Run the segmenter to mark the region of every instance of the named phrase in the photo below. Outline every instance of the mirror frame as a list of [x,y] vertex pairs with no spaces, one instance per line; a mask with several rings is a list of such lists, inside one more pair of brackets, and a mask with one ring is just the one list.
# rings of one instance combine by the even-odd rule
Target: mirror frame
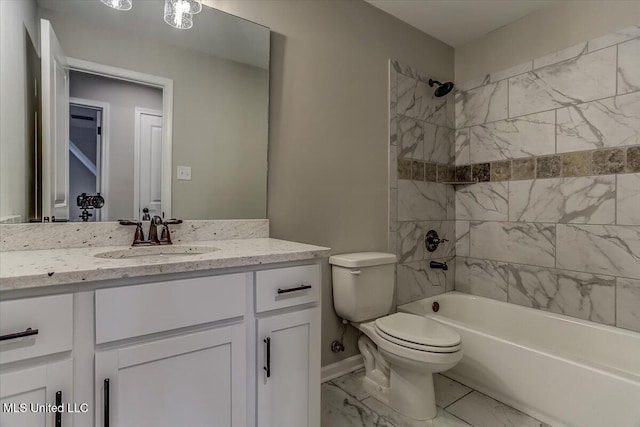
[[[162,100],[163,112],[162,123],[163,127],[162,132],[162,155],[161,178],[161,210],[164,214],[166,218],[171,218],[172,163],[172,132],[173,110],[173,80],[168,78],[153,75],[125,69],[70,57],[67,57],[68,64],[70,71],[74,71],[122,80],[147,86],[158,88],[162,90]],[[110,195],[104,194],[105,200]]]

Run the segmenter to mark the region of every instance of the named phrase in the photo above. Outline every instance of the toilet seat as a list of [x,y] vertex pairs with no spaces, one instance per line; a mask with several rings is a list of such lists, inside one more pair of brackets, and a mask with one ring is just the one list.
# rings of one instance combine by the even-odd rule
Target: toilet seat
[[375,333],[387,341],[391,342],[398,345],[420,351],[439,353],[452,353],[460,350],[461,346],[461,340],[459,334],[454,330],[433,320],[421,316],[404,313],[396,313],[375,320]]

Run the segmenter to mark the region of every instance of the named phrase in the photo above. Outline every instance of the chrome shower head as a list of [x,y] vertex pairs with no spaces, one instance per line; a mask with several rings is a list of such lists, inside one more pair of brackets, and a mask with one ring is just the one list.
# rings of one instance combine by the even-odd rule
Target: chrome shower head
[[454,87],[454,83],[453,82],[449,82],[441,83],[437,81],[430,79],[429,82],[429,86],[433,87],[434,85],[438,85],[438,86],[435,90],[434,95],[437,97],[442,97],[446,95],[450,92],[451,92]]

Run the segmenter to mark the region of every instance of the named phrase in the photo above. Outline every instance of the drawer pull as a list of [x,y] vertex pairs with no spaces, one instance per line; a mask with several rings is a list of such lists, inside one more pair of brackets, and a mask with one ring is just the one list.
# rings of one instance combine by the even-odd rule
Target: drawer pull
[[[62,412],[58,410],[55,414],[55,427],[62,427]],[[62,406],[62,391],[57,391],[55,395],[55,403],[58,409]]]
[[27,328],[25,331],[16,333],[7,334],[0,336],[0,341],[10,340],[13,339],[22,338],[34,335],[36,335],[39,333],[38,329]]
[[104,384],[103,401],[103,427],[109,427],[109,409],[110,404],[109,387],[109,382],[110,382],[108,378],[105,378],[103,384]]
[[286,288],[282,289],[283,288],[278,288],[277,291],[278,294],[282,294],[300,291],[310,289],[312,288],[312,285],[301,285],[294,287],[290,288]]
[[264,339],[264,343],[266,344],[266,364],[263,368],[266,373],[266,377],[270,379],[271,373],[271,350],[270,352],[271,342],[270,337],[268,337]]

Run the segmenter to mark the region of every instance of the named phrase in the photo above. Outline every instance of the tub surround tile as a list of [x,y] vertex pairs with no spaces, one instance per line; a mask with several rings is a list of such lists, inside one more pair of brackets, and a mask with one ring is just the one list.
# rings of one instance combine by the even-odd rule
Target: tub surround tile
[[[471,427],[470,425],[440,408],[437,408],[437,413],[436,418],[428,421],[421,421],[405,417],[373,398],[367,398],[362,403],[366,405],[371,410],[378,414],[377,426],[402,427]],[[326,426],[333,427],[335,426]]]
[[536,160],[533,158],[526,159],[514,159],[512,162],[512,176],[511,176],[513,180],[534,179],[536,175]]
[[472,181],[479,182],[489,182],[491,177],[490,172],[490,163],[480,163],[472,165]]
[[536,159],[536,178],[553,178],[561,176],[562,170],[562,161],[561,156],[554,156],[540,157]]
[[640,143],[640,92],[639,92],[557,109],[557,146],[559,153],[613,147],[626,146]]
[[447,97],[434,97],[434,91],[435,89],[431,87],[425,82],[418,82],[418,89],[421,93],[421,103],[418,118],[426,122],[440,126],[447,126]]
[[579,56],[573,59],[544,67],[509,79],[509,117],[515,117],[607,97],[616,95],[616,47],[611,47],[591,53]]
[[615,174],[624,172],[625,166],[625,151],[622,149],[607,149],[605,150],[600,150],[592,152],[592,164],[591,168],[594,175]]
[[588,43],[581,43],[576,45],[575,45],[557,52],[552,53],[539,58],[533,60],[533,68],[536,69],[561,62],[588,53]]
[[[395,209],[390,209],[389,216],[389,232],[393,232],[397,231],[397,209],[393,208]],[[397,192],[398,194],[397,188],[390,188],[389,193],[389,202],[390,206],[397,207]]]
[[634,38],[640,37],[640,25],[634,25],[589,41],[589,51],[593,51],[611,46],[616,44],[621,43]]
[[634,39],[618,45],[618,87],[617,85],[618,94],[628,93],[640,90],[640,39]]
[[635,174],[619,175],[617,178],[617,189],[616,193],[617,203],[617,218],[616,223],[619,225],[640,225],[640,173]]
[[437,126],[426,122],[423,124],[424,130],[424,160],[428,162],[447,164],[452,164],[453,162],[455,146],[454,135],[455,135],[453,130],[442,126]]
[[458,165],[470,163],[470,152],[469,131],[469,127],[464,129],[456,130],[455,133],[455,164]]
[[506,302],[508,289],[508,264],[501,262],[482,259],[462,257],[458,256],[456,259],[456,271],[455,290]]
[[626,172],[629,173],[640,172],[640,145],[635,147],[628,147],[626,155],[627,159],[626,166]]
[[560,223],[606,224],[615,224],[615,211],[616,177],[612,175],[595,177],[561,178],[538,180],[516,181],[509,183],[508,197],[509,203],[509,221]]
[[585,225],[571,225],[557,224],[557,267],[563,269],[640,279],[640,228],[633,226]]
[[420,106],[421,102],[420,95],[418,92],[418,81],[412,77],[408,77],[402,74],[398,74],[397,79],[397,103],[396,108],[397,114],[413,118],[417,118],[420,110]]
[[447,207],[447,214],[446,218],[449,220],[456,220],[455,203],[456,191],[454,185],[446,185]]
[[412,161],[409,159],[399,159],[397,163],[397,176],[399,180],[410,180],[412,176],[411,168],[412,166]]
[[510,160],[504,161],[492,162],[490,168],[490,181],[509,181],[511,178],[512,168],[512,164]]
[[398,121],[397,117],[394,112],[393,117],[390,117],[389,126],[389,141],[391,146],[397,146],[398,134],[397,136],[398,130]]
[[415,160],[412,161],[411,172],[411,179],[415,181],[424,181],[425,179],[425,167],[424,162]]
[[[323,426],[342,427],[379,427],[377,414],[337,386],[330,382],[321,385],[322,408],[321,415]],[[386,423],[382,425],[388,426]]]
[[467,257],[469,256],[470,236],[470,221],[459,221],[459,220],[455,222],[455,227],[456,243],[455,252],[456,256],[462,256]]
[[485,75],[472,79],[471,79],[456,85],[457,91],[468,91],[491,83],[489,75]]
[[494,427],[498,426],[511,427],[551,427],[546,424],[539,421],[521,412],[502,403],[476,391],[474,391],[448,407],[447,411],[476,427]]
[[507,262],[519,263],[550,267],[555,266],[555,224],[499,222],[472,222],[470,228],[470,255],[474,257]]
[[437,164],[437,182],[452,182],[456,180],[456,167],[452,165],[445,165]]
[[456,166],[455,169],[455,181],[460,182],[468,182],[472,181],[472,166],[470,165],[466,165],[464,166]]
[[616,309],[617,307],[616,318],[616,326],[636,331],[640,331],[640,280],[627,279],[623,278],[617,278]]
[[400,116],[398,122],[398,156],[402,159],[417,159],[422,160],[424,155],[423,130],[421,123],[409,117]]
[[388,234],[388,242],[387,251],[390,253],[396,253],[397,249],[398,241],[398,232],[396,231],[391,232],[391,230]]
[[508,196],[509,192],[507,183],[499,182],[486,182],[469,185],[459,188],[456,192],[456,209],[457,219],[463,220],[486,221],[508,221]]
[[452,380],[441,374],[434,374],[433,376],[436,402],[437,406],[444,408],[458,400],[473,391],[472,389],[456,381]]
[[442,262],[447,262],[449,270],[445,271],[430,268],[428,261],[415,262],[403,264],[399,264],[397,268],[397,305],[404,304],[428,297],[435,296],[454,289],[454,285],[455,259],[438,260]]
[[606,324],[614,325],[615,317],[615,277],[598,275],[512,264],[508,266],[509,274],[509,302],[525,306]]
[[390,145],[389,156],[389,188],[397,188],[398,172],[397,146],[394,145]]
[[425,181],[433,182],[437,182],[437,173],[438,165],[433,163],[425,163],[425,168],[424,166],[425,172]]
[[447,206],[446,185],[438,183],[414,181],[400,180],[398,183],[398,221],[405,221],[434,220],[441,220],[446,218],[447,212]]
[[490,74],[490,82],[495,82],[515,76],[533,70],[533,61],[528,61],[523,63],[522,63],[504,70],[496,72]]
[[562,154],[562,166],[563,176],[568,177],[576,177],[589,175],[591,172],[592,152],[589,151],[585,152],[575,152]]
[[535,156],[555,153],[555,111],[548,111],[511,119],[503,120],[476,126],[470,127],[470,162],[479,162]]
[[507,79],[499,82],[490,84],[467,91],[459,91],[455,93],[456,115],[456,128],[462,128],[485,123],[500,120],[507,118]]
[[416,261],[420,261],[424,259],[424,237],[425,231],[423,223],[419,222],[401,222],[398,226],[398,244],[396,253],[398,260],[398,264]]

